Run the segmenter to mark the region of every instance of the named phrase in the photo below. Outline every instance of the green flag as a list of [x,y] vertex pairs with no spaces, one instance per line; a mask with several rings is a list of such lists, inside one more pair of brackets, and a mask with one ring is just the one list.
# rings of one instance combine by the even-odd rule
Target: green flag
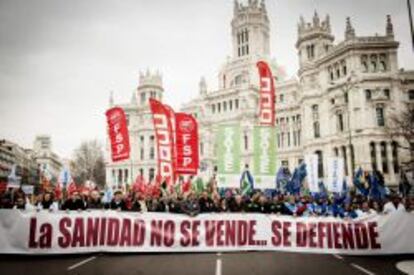
[[240,146],[241,132],[240,125],[220,125],[218,133],[216,137],[217,148],[218,174],[218,186],[225,188],[239,188],[239,178],[241,167],[241,153]]
[[276,184],[275,185],[276,167],[276,132],[275,127],[261,126],[254,126],[254,138],[253,169],[252,171],[254,176],[255,182],[255,188],[260,189],[274,189]]

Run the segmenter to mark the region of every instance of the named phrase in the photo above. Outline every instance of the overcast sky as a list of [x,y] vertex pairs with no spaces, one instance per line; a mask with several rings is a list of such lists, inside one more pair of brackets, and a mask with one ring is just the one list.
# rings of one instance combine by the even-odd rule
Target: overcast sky
[[[165,91],[164,100],[176,108],[183,102],[197,95],[199,78],[204,75],[209,87],[215,87],[219,67],[231,52],[230,25],[233,9],[233,0],[73,0],[0,0],[0,138],[9,139],[30,148],[37,134],[51,134],[54,149],[60,156],[69,157],[76,146],[83,140],[97,138],[104,142],[106,133],[104,112],[108,105],[109,92],[113,89],[116,102],[129,101],[138,83],[139,72],[148,68],[162,71]],[[358,35],[384,34],[386,14],[391,14],[397,40],[401,42],[399,53],[399,66],[409,69],[414,67],[414,57],[410,42],[406,0],[266,0],[268,13],[271,23],[271,50],[278,63],[284,66],[289,75],[295,75],[298,65],[296,51],[294,47],[297,31],[297,21],[302,14],[308,22],[316,9],[323,18],[328,12],[331,17],[331,25],[337,41],[341,41],[344,35],[345,19],[349,15]]]

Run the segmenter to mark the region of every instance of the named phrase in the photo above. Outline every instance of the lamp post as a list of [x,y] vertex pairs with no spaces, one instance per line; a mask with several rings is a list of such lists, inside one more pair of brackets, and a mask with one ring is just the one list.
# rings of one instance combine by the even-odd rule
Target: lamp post
[[348,115],[347,119],[348,137],[348,144],[350,152],[351,165],[350,169],[351,171],[350,175],[353,177],[354,176],[355,164],[355,160],[354,149],[352,143],[352,139],[351,120],[350,115],[351,117],[351,113],[349,101],[349,92],[353,90],[351,89],[357,88],[359,87],[354,79],[355,79],[355,72],[351,70],[351,73],[349,77],[347,77],[346,81],[341,83],[337,83],[333,81],[330,82],[330,85],[333,86],[339,85],[339,87],[343,95],[345,104],[346,104],[346,108]]

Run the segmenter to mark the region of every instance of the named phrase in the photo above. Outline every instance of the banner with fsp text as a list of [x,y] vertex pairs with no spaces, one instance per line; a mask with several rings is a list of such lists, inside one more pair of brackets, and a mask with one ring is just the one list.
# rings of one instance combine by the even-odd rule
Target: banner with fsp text
[[199,165],[198,138],[198,124],[195,118],[191,114],[183,113],[176,113],[175,116],[176,125],[175,129],[176,161],[176,172],[179,174],[188,174],[193,175],[197,174],[198,169]]
[[112,161],[115,162],[124,160],[129,158],[130,154],[130,149],[128,127],[125,113],[123,109],[119,107],[113,107],[106,112],[107,121],[108,127],[108,132],[111,144]]
[[335,253],[359,255],[414,253],[414,239],[412,235],[414,224],[413,214],[401,210],[387,215],[374,214],[350,221],[331,217],[299,217],[257,214],[230,213],[224,214],[202,214],[192,218],[186,215],[163,213],[149,213],[119,212],[108,210],[99,210],[87,212],[65,212],[0,210],[0,254],[52,254],[106,252],[174,252],[243,251],[249,250],[264,251],[282,251],[320,253]]

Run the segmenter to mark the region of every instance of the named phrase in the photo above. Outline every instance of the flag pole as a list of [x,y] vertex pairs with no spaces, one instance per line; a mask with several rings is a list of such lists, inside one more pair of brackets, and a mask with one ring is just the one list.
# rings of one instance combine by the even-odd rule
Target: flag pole
[[413,52],[414,50],[414,31],[413,22],[411,6],[410,0],[407,0],[408,13],[409,19],[410,30],[411,34],[412,46]]

